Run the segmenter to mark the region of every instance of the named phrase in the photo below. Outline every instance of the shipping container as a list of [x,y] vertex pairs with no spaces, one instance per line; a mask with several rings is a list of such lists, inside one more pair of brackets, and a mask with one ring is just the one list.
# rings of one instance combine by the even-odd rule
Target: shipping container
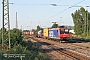
[[42,35],[43,31],[41,29],[39,32],[38,30],[38,34],[37,37],[42,37]]
[[34,32],[32,30],[32,35],[34,35]]
[[49,29],[49,33],[48,37],[51,38],[59,39],[58,38],[58,29],[56,28],[51,28],[53,29]]
[[44,28],[43,31],[43,36],[44,38],[48,38],[48,34],[49,28]]
[[30,32],[23,32],[24,35],[30,35]]
[[35,33],[36,32],[30,31],[30,35],[34,35]]
[[26,32],[26,35],[29,35],[30,33],[31,32]]
[[30,35],[32,35],[32,32],[30,30]]

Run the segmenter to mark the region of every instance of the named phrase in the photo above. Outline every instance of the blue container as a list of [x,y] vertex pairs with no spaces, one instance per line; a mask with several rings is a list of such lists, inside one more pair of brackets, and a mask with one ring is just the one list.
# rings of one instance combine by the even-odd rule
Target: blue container
[[58,36],[58,30],[56,29],[51,29],[50,28],[48,37],[51,38],[56,38],[57,40]]

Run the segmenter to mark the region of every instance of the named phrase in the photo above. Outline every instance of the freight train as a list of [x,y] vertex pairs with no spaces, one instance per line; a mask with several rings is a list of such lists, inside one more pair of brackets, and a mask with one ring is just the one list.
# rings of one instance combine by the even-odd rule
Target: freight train
[[26,31],[21,34],[25,35],[35,35],[35,32],[31,31]]
[[37,37],[45,38],[46,39],[52,39],[61,40],[65,40],[69,38],[70,38],[69,29],[67,28],[45,28],[42,30],[38,31],[38,35],[37,33],[38,36]]

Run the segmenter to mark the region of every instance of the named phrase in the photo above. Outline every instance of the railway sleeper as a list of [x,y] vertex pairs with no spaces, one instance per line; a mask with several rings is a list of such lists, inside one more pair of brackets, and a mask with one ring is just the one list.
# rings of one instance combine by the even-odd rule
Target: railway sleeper
[[63,51],[61,51],[63,55],[64,55],[70,58],[77,60],[79,60],[77,57],[73,56],[71,55],[73,54],[69,54]]
[[89,60],[90,60],[90,59],[86,57],[76,53],[66,50],[67,51],[63,51],[65,52],[72,55],[73,56],[77,57],[79,60],[86,60],[84,59]]

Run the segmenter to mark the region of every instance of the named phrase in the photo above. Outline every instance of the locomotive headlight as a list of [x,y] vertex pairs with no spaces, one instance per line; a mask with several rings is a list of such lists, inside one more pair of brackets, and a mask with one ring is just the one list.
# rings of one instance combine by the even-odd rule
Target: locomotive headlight
[[67,31],[69,30],[64,30]]

